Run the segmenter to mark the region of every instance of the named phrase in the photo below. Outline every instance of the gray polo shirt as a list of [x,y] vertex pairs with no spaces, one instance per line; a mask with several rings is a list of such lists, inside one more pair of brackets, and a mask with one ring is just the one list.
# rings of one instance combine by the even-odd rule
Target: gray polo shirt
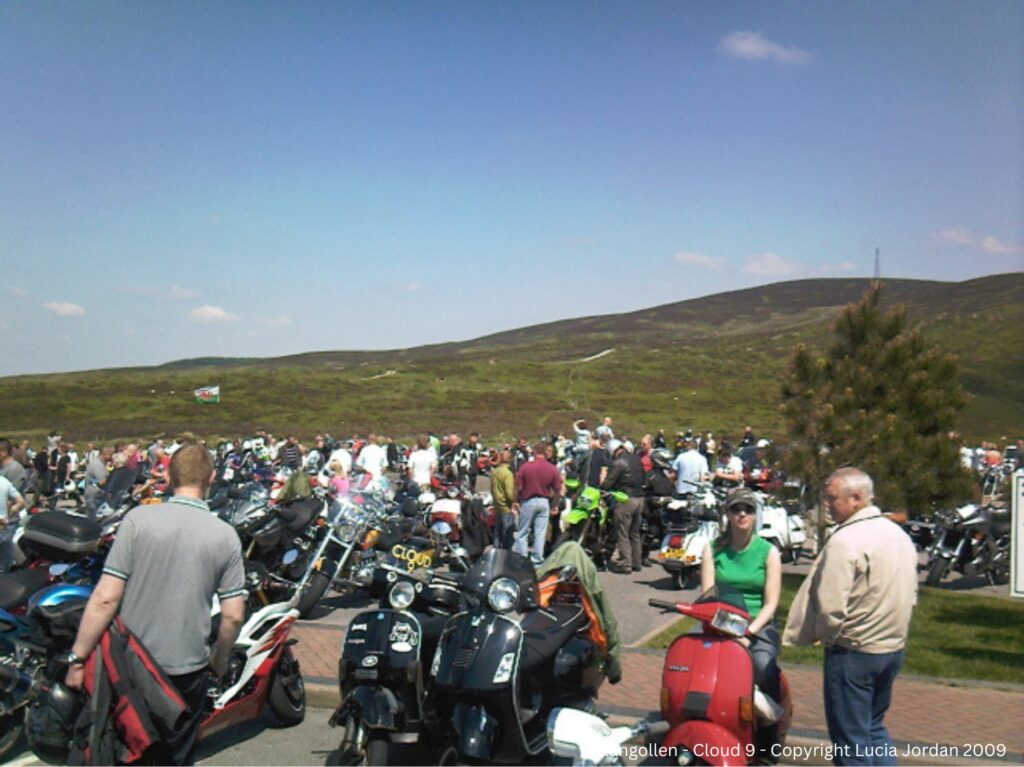
[[104,567],[105,573],[127,581],[119,612],[126,626],[137,635],[166,673],[176,676],[199,670],[208,664],[212,605],[214,593],[221,599],[245,595],[245,576],[240,542],[233,528],[210,513],[204,501],[175,497],[170,502],[136,507],[124,518]]

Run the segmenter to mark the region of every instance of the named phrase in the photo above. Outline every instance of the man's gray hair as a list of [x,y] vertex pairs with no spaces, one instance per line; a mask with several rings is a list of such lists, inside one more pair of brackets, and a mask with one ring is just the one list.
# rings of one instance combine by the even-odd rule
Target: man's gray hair
[[855,467],[845,467],[837,470],[831,474],[826,485],[834,480],[838,481],[844,491],[848,493],[857,492],[863,497],[865,501],[870,502],[874,500],[874,491],[872,478],[865,472]]

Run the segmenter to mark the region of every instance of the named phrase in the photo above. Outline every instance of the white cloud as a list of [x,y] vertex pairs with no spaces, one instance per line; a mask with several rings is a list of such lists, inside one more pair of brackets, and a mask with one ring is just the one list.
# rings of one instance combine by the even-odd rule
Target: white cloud
[[186,317],[189,322],[198,323],[219,323],[236,321],[240,319],[237,315],[227,312],[224,308],[208,305],[203,305],[192,310]]
[[186,299],[199,297],[200,293],[199,290],[185,288],[175,285],[168,290],[167,298],[174,299]]
[[293,323],[289,316],[282,315],[274,317],[264,318],[257,320],[258,324],[270,327],[284,327],[289,326]]
[[727,57],[748,60],[769,60],[783,64],[804,64],[810,59],[810,54],[798,48],[792,47],[788,48],[766,39],[760,32],[742,31],[735,31],[721,39],[718,46],[718,50]]
[[999,254],[1018,254],[1024,252],[1024,248],[1015,245],[1004,243],[996,238],[989,236],[981,239],[979,244],[982,249],[988,252]]
[[416,281],[412,281],[407,284],[406,289],[411,292],[417,292],[423,290],[423,285]]
[[155,285],[121,285],[115,288],[119,292],[135,296],[175,300],[196,298],[202,293],[198,290],[174,285],[166,289]]
[[57,315],[63,317],[81,316],[86,314],[85,309],[78,304],[67,302],[48,302],[43,304],[44,308]]
[[722,257],[710,256],[702,253],[689,251],[680,251],[673,255],[673,260],[677,263],[696,266],[708,269],[717,270],[721,268],[726,260]]
[[1000,255],[1008,255],[1024,253],[1024,246],[1006,243],[992,236],[976,236],[968,229],[961,227],[943,229],[929,236],[933,245],[955,245],[967,247],[977,250]]
[[764,276],[781,276],[793,274],[799,270],[799,263],[793,260],[785,258],[775,253],[768,252],[750,256],[744,264],[743,271],[749,274]]

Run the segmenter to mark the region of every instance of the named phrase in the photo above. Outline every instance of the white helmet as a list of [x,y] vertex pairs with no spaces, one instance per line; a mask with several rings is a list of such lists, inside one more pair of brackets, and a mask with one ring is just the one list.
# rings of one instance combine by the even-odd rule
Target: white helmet
[[606,448],[607,452],[610,456],[614,456],[617,451],[623,446],[623,441],[616,439],[612,439],[608,441]]
[[770,446],[770,441],[763,438],[757,441],[756,448],[766,448]]

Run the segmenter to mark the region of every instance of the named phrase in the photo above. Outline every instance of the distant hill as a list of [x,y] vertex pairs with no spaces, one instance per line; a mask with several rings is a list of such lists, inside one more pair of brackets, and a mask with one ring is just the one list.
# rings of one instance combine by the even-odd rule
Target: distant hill
[[[536,435],[567,430],[573,418],[612,415],[621,426],[634,432],[693,427],[737,434],[748,422],[762,433],[779,432],[778,390],[788,359],[797,342],[824,348],[833,318],[843,306],[860,298],[869,283],[862,279],[819,279],[794,281],[712,295],[628,313],[577,318],[506,331],[465,341],[386,351],[326,351],[263,359],[207,357],[176,361],[154,367],[0,378],[0,426],[8,435],[36,437],[56,426],[77,438],[94,440],[191,430],[209,436],[234,436],[260,427],[309,435],[324,429],[336,434],[375,429],[406,437],[426,429]],[[1024,274],[1016,272],[957,283],[913,280],[885,280],[883,298],[886,304],[904,303],[911,319],[930,340],[959,355],[964,385],[973,398],[963,414],[962,430],[968,437],[1001,439],[1024,431]],[[207,384],[221,385],[222,404],[199,407],[192,402],[192,389]]]

